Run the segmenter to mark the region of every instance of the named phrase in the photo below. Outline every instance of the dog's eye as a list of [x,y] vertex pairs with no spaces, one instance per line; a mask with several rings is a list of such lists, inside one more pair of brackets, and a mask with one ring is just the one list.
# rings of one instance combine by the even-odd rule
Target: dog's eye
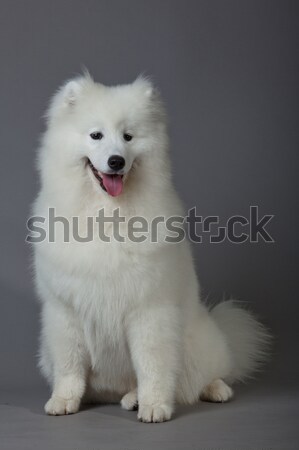
[[100,132],[94,132],[90,134],[90,137],[94,140],[101,140],[103,138],[103,134]]
[[133,136],[132,135],[128,133],[124,133],[123,136],[124,140],[128,142],[132,140]]

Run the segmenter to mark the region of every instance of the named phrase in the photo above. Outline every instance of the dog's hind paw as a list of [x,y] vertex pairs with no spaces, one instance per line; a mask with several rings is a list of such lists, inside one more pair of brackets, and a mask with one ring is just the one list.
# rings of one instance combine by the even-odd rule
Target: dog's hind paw
[[200,399],[204,401],[213,402],[220,402],[220,403],[229,401],[232,397],[233,395],[233,391],[223,380],[219,379],[217,379],[210,383],[209,385],[205,386],[200,395]]
[[124,395],[120,402],[123,409],[128,410],[136,410],[138,406],[137,391],[137,389],[135,389],[131,391]]

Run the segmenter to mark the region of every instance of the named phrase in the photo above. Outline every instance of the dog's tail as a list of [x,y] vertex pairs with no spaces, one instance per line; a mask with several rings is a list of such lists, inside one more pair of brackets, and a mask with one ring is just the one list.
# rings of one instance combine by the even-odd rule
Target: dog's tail
[[230,300],[220,303],[211,310],[211,314],[214,319],[226,337],[233,358],[232,365],[232,370],[227,381],[231,383],[235,381],[243,381],[252,376],[254,372],[260,369],[262,365],[269,357],[270,353],[271,335],[261,323],[247,310],[239,306],[237,301]]

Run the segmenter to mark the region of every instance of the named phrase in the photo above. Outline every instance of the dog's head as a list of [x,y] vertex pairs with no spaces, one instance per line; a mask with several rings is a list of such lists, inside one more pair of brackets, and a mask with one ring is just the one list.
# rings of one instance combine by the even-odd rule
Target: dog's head
[[144,158],[151,158],[155,152],[163,152],[166,146],[165,119],[164,109],[157,91],[149,80],[143,77],[139,77],[131,84],[109,87],[94,82],[90,76],[86,75],[68,81],[54,96],[47,114],[48,120],[48,134],[52,137],[51,148],[57,143],[56,155],[57,163],[61,165],[66,169],[80,165],[88,173],[90,182],[94,188],[106,194],[114,197],[122,194],[130,174]]

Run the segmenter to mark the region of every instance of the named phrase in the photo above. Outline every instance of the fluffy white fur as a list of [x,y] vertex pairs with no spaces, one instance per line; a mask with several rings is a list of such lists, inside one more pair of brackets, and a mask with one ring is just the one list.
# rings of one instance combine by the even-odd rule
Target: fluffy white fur
[[[46,413],[57,415],[77,412],[82,401],[120,402],[125,409],[134,409],[138,404],[138,418],[145,422],[161,422],[171,418],[176,402],[190,404],[202,399],[212,401],[225,401],[232,397],[232,390],[227,384],[248,377],[264,357],[267,339],[264,329],[250,314],[232,302],[223,302],[210,311],[201,303],[198,283],[188,241],[178,244],[164,243],[162,227],[158,243],[104,243],[97,239],[89,243],[63,242],[63,232],[58,230],[55,243],[44,242],[35,246],[35,269],[37,290],[42,302],[42,323],[40,357],[40,368],[52,386],[52,395],[45,407]],[[80,222],[80,233],[84,235],[87,216],[97,216],[99,209],[104,208],[107,215],[111,215],[114,208],[120,208],[120,213],[128,218],[134,215],[143,216],[149,221],[156,216],[169,216],[182,214],[183,210],[171,180],[165,114],[158,94],[149,81],[141,77],[131,84],[111,87],[96,83],[87,75],[67,82],[55,95],[49,107],[47,129],[43,138],[38,160],[41,179],[41,189],[34,206],[34,215],[47,217],[49,207],[54,207],[57,215],[69,218],[77,216]],[[126,159],[124,191],[119,197],[112,197],[104,192],[86,164],[87,156],[98,170],[106,171],[108,157],[116,152]],[[89,134],[99,129],[105,134],[101,141],[93,141]],[[133,136],[131,143],[123,140],[123,132],[130,132]]]

